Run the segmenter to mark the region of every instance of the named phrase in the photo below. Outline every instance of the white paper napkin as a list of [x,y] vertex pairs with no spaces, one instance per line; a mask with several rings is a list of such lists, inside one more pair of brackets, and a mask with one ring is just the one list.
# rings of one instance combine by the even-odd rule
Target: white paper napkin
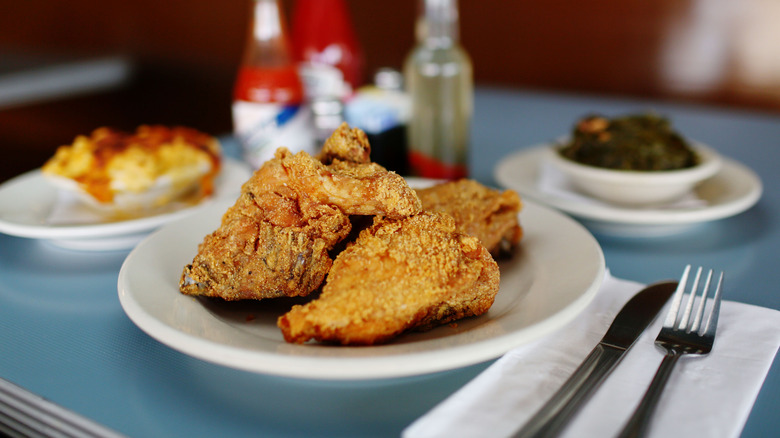
[[45,220],[45,224],[54,226],[61,225],[71,226],[84,225],[95,225],[132,220],[170,213],[192,207],[193,203],[184,200],[171,202],[162,206],[131,212],[115,212],[110,209],[101,210],[79,199],[75,194],[59,190],[57,195]]
[[90,207],[84,202],[79,199],[75,194],[59,190],[46,220],[46,224],[51,225],[91,225],[105,223],[111,220],[107,212],[102,212]]
[[[601,289],[587,309],[567,326],[539,341],[510,351],[470,382],[404,430],[403,438],[510,436],[544,404],[571,374],[601,338],[620,309],[644,285],[607,276]],[[677,364],[664,391],[651,426],[650,437],[679,436],[734,437],[739,435],[780,345],[780,311],[734,302],[723,301],[713,352],[707,356],[684,356]],[[563,432],[564,437],[611,437],[619,432],[639,402],[662,359],[662,351],[654,346],[653,342],[661,327],[664,318],[660,317],[650,326]]]

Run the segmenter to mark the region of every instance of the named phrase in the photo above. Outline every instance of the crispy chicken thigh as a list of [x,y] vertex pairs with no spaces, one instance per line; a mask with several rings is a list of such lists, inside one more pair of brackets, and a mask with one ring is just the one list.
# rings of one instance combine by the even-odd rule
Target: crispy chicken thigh
[[[192,263],[184,267],[179,288],[183,294],[221,297],[227,300],[258,299],[286,296],[304,296],[320,287],[333,262],[329,251],[349,234],[351,228],[350,215],[375,215],[396,218],[419,212],[421,207],[417,197],[400,176],[372,163],[360,162],[362,156],[348,151],[357,151],[363,146],[330,148],[326,146],[322,154],[329,156],[331,164],[327,165],[303,152],[294,155],[284,148],[279,149],[274,158],[265,163],[242,187],[242,192],[235,204],[224,214],[220,227],[203,240]],[[355,137],[354,132],[344,125],[334,135]]]
[[499,287],[499,272],[497,264],[477,238],[457,232],[454,220],[447,215],[435,213],[422,213],[398,220],[377,218],[372,226],[362,231],[357,240],[337,256],[320,297],[304,305],[295,306],[277,321],[287,342],[303,343],[311,339],[346,344],[372,344],[386,341],[410,328],[426,328],[468,316],[479,315],[487,311],[492,304]]
[[418,189],[417,193],[425,211],[443,212],[453,216],[460,230],[476,237],[483,243],[494,256],[509,251],[518,244],[522,237],[522,228],[519,223],[518,214],[523,206],[517,193],[511,190],[500,191],[489,188],[473,180],[464,179],[440,184],[424,189]]

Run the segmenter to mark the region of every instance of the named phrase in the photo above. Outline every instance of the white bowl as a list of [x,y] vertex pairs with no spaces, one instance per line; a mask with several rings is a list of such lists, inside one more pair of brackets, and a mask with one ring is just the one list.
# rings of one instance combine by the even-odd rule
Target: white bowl
[[586,194],[602,200],[617,204],[635,207],[657,205],[674,201],[689,193],[699,183],[714,175],[720,169],[721,159],[714,150],[699,143],[688,142],[698,155],[699,163],[693,167],[678,170],[658,171],[635,171],[617,170],[585,165],[561,156],[557,151],[557,145],[548,149],[547,160],[568,177],[574,186]]

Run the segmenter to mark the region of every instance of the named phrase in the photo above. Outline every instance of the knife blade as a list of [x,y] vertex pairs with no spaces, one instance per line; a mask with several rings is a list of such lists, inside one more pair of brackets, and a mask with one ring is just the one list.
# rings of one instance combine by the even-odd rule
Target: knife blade
[[514,436],[518,438],[555,436],[566,426],[581,406],[600,385],[615,367],[645,329],[656,317],[677,286],[678,281],[665,281],[648,286],[633,296],[622,308],[601,340],[572,375],[552,397]]

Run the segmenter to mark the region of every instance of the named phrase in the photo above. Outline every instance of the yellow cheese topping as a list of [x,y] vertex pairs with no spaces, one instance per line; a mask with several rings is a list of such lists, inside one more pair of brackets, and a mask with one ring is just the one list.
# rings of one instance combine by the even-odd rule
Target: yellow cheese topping
[[99,202],[110,203],[116,193],[125,192],[140,193],[150,189],[159,177],[167,176],[174,186],[193,184],[193,178],[200,178],[200,196],[207,196],[213,192],[213,180],[220,169],[221,147],[214,137],[190,128],[141,125],[134,134],[130,134],[104,127],[96,129],[90,136],[78,135],[72,144],[59,147],[54,155],[42,168],[43,172],[73,179]]

